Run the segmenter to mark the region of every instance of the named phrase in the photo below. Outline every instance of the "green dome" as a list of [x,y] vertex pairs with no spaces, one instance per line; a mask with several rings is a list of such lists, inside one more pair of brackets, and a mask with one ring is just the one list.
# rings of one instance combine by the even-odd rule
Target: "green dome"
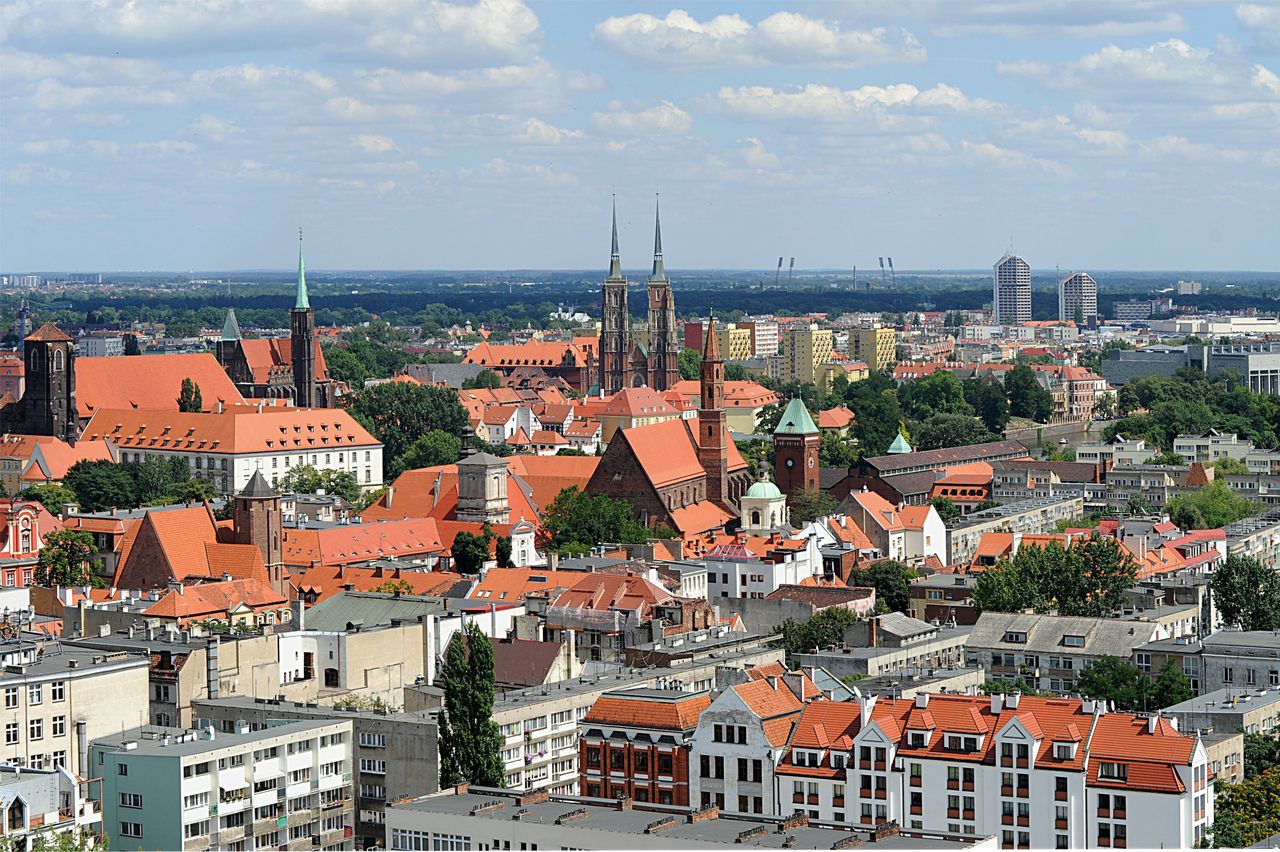
[[759,499],[778,499],[782,497],[782,493],[774,483],[766,479],[762,479],[753,484],[746,493],[746,498]]

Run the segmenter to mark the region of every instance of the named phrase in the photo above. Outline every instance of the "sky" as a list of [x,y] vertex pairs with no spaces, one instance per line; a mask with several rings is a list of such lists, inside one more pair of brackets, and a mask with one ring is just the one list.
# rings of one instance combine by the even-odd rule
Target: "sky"
[[668,268],[772,268],[780,255],[796,257],[796,269],[872,267],[885,255],[900,269],[986,268],[1011,247],[1037,268],[1280,271],[1280,3],[1150,0],[875,0],[638,3],[496,0],[4,0],[0,15],[0,269],[7,272],[288,268],[296,263],[297,228],[304,228],[308,266],[315,269],[607,269],[610,197],[616,194],[624,267],[640,270],[651,260],[655,192],[660,196]]

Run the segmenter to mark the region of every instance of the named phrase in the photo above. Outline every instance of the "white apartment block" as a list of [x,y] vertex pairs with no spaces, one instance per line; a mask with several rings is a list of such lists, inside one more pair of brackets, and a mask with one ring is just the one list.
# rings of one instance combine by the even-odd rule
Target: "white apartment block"
[[1109,712],[1101,701],[1004,696],[974,697],[945,694],[918,694],[914,700],[879,700],[858,694],[856,702],[813,701],[805,707],[778,773],[779,805],[816,819],[867,827],[896,821],[905,829],[955,837],[996,836],[1002,849],[1190,848],[1200,841],[1213,821],[1213,794],[1206,751],[1199,738],[1182,735],[1170,719]]
[[1075,272],[1061,278],[1058,283],[1059,319],[1063,322],[1070,322],[1079,317],[1083,323],[1098,316],[1097,301],[1097,284],[1088,273]]
[[94,742],[90,747],[91,764],[102,781],[103,827],[115,848],[194,850],[315,849],[335,850],[352,849],[352,722],[343,720],[292,722],[256,731],[241,722],[232,733],[217,732],[211,724],[196,730],[160,727],[134,728]]
[[118,451],[119,462],[142,460],[143,456],[178,457],[187,461],[193,477],[206,479],[221,495],[240,493],[257,470],[275,486],[294,466],[309,465],[322,470],[346,471],[352,473],[363,490],[381,488],[383,474],[382,445],[343,409],[272,407],[250,405],[229,407],[221,411],[200,413],[129,409],[104,409],[97,411],[84,430],[83,439],[104,439]]
[[993,265],[993,322],[1000,324],[1016,326],[1031,320],[1031,274],[1030,267],[1024,259],[1018,256],[1006,254]]

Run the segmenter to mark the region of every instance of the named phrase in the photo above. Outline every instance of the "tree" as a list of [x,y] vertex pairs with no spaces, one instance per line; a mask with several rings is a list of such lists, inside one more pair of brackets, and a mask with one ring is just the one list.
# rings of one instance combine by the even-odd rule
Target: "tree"
[[820,517],[827,516],[834,512],[837,506],[837,501],[827,492],[821,489],[806,490],[798,487],[790,496],[788,500],[791,523],[796,526],[802,526]]
[[197,413],[203,411],[201,388],[189,377],[182,380],[177,404],[179,412],[193,412]]
[[1053,409],[1052,395],[1040,385],[1033,370],[1028,365],[1018,365],[1011,370],[1005,380],[1005,388],[1008,396],[1010,414],[1014,417],[1021,417],[1044,423],[1051,417]]
[[946,370],[938,370],[922,378],[904,383],[898,393],[901,408],[905,415],[913,420],[926,420],[937,415],[972,415],[973,407],[966,399],[963,385],[953,372]]
[[1143,464],[1171,466],[1180,466],[1186,463],[1184,457],[1177,453],[1170,451],[1163,451],[1146,459]]
[[1074,447],[1066,446],[1045,448],[1041,446],[1046,461],[1061,462],[1072,462],[1076,461],[1076,451]]
[[1191,699],[1196,696],[1190,681],[1183,672],[1180,665],[1169,659],[1158,673],[1152,685],[1153,706],[1162,709]]
[[1214,846],[1221,848],[1248,848],[1280,832],[1280,766],[1276,766],[1238,784],[1220,787],[1215,802],[1215,821],[1212,827]]
[[941,519],[946,522],[960,516],[962,513],[951,498],[946,496],[939,496],[931,500],[930,503],[937,511]]
[[834,431],[828,431],[821,434],[819,449],[819,462],[822,467],[848,468],[856,462],[859,456],[858,448],[852,441]]
[[817,611],[806,622],[797,622],[788,618],[782,625],[782,641],[789,663],[794,654],[809,652],[816,648],[843,644],[844,629],[860,620],[857,615],[849,609],[832,607]]
[[55,530],[43,535],[43,545],[38,554],[35,579],[38,586],[72,586],[93,585],[101,587],[104,583],[96,574],[101,562],[94,557],[96,551],[92,535],[88,532],[65,530]]
[[134,483],[132,505],[163,505],[172,501],[175,488],[179,483],[183,483],[190,479],[190,469],[187,461],[179,457],[146,454],[141,460],[124,463],[121,467],[132,476]]
[[873,563],[865,568],[854,569],[849,578],[848,586],[869,586],[875,588],[878,603],[883,602],[889,612],[907,612],[910,603],[909,592],[910,580],[916,576],[915,572],[898,561],[886,560]]
[[1158,708],[1154,705],[1151,681],[1147,674],[1125,660],[1112,656],[1103,656],[1083,669],[1076,678],[1076,690],[1089,697],[1113,702],[1117,710],[1129,712],[1144,712]]
[[299,465],[291,468],[278,482],[277,488],[285,493],[316,494],[322,491],[326,494],[335,494],[352,503],[360,499],[360,486],[353,472],[317,468],[311,465]]
[[170,485],[169,493],[163,501],[164,505],[184,503],[199,503],[216,500],[220,495],[208,479],[200,478],[190,478]]
[[69,469],[62,483],[76,494],[82,510],[96,512],[121,507],[134,507],[138,505],[136,501],[134,480],[125,466],[106,461],[79,461]]
[[463,632],[455,635],[446,651],[444,665],[438,679],[444,695],[444,712],[439,716],[440,772],[442,785],[453,785],[465,781],[478,786],[501,787],[505,786],[505,771],[502,756],[503,737],[497,724],[492,719],[495,688],[493,646],[475,621],[470,621]]
[[47,483],[34,485],[20,491],[16,497],[20,500],[26,500],[38,502],[48,511],[58,517],[62,511],[64,505],[77,503],[77,498],[75,493],[63,485]]
[[1213,574],[1210,586],[1214,604],[1227,624],[1237,625],[1244,630],[1280,630],[1280,574],[1254,558],[1232,555]]
[[867,379],[850,384],[846,390],[845,398],[848,405],[855,413],[857,418],[852,431],[863,454],[872,457],[884,455],[897,435],[902,416],[895,386],[891,379],[878,371],[872,371]]
[[1217,529],[1260,511],[1262,507],[1253,501],[1238,495],[1223,480],[1215,480],[1208,485],[1191,492],[1176,496],[1165,505],[1170,519],[1183,530],[1206,529]]
[[972,598],[974,606],[980,611],[1013,612],[1029,608],[1039,612],[1055,610],[1061,615],[1096,617],[1107,617],[1122,604],[1124,593],[1136,580],[1137,566],[1129,552],[1120,548],[1115,539],[1095,533],[1086,539],[1076,539],[1069,548],[1054,540],[1044,546],[1026,545],[1020,548],[1012,559],[978,575],[973,587]]
[[701,353],[692,348],[683,348],[678,356],[678,367],[681,379],[686,380],[695,380],[700,377],[701,363]]
[[922,422],[914,423],[912,429],[917,450],[927,450],[963,446],[997,440],[997,436],[988,431],[982,420],[971,415],[942,413],[934,415]]
[[1246,475],[1250,472],[1245,462],[1240,459],[1231,457],[1222,457],[1211,464],[1217,474]]
[[383,582],[375,587],[372,591],[376,593],[385,594],[412,594],[414,590],[413,586],[407,581],[403,579],[391,579]]
[[497,538],[495,546],[495,555],[497,567],[502,568],[509,568],[513,567],[512,556],[512,542],[510,536],[501,536]]
[[1093,412],[1093,420],[1110,420],[1118,417],[1118,408],[1117,397],[1115,393],[1105,393],[1098,397],[1095,402]]
[[141,355],[141,349],[137,335],[131,334],[124,335],[124,355],[129,356]]
[[748,380],[749,376],[743,364],[735,362],[725,363],[724,372],[724,377],[726,381],[741,381]]
[[398,462],[398,466],[403,470],[408,470],[456,463],[461,456],[461,439],[455,435],[437,429],[431,430],[417,438],[408,448]]
[[502,381],[500,376],[496,372],[487,369],[481,371],[473,377],[464,381],[462,385],[462,389],[496,389],[502,387]]
[[1042,693],[1020,677],[1015,679],[1001,678],[989,679],[981,685],[980,690],[984,695],[1001,694],[1006,694],[1014,692],[1018,692],[1025,696],[1038,696]]
[[1246,778],[1251,778],[1280,764],[1280,739],[1265,734],[1251,733],[1245,732],[1244,737],[1244,769]]
[[1002,434],[1009,418],[1009,404],[1005,390],[994,377],[969,379],[965,384],[966,399],[970,402],[975,414],[981,419],[988,431],[997,434]]
[[457,533],[451,548],[451,552],[455,570],[459,573],[469,575],[478,574],[489,556],[491,544],[494,538],[494,534],[490,526],[486,523],[479,534],[474,534],[464,530]]
[[543,530],[549,536],[551,548],[561,553],[582,553],[601,543],[640,543],[657,536],[657,531],[652,532],[633,518],[633,508],[629,502],[602,495],[590,495],[574,486],[562,490],[543,514]]
[[468,417],[455,390],[400,382],[389,382],[376,385],[346,397],[349,410],[384,446],[384,463],[390,473],[401,471],[400,459],[418,437],[432,430],[438,430],[459,436],[468,425]]

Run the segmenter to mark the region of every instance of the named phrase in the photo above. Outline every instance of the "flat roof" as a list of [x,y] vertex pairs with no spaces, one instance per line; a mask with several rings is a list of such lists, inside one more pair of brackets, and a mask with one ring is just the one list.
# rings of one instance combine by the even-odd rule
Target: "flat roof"
[[334,706],[275,699],[256,698],[249,696],[231,696],[212,699],[208,698],[193,698],[192,708],[209,707],[222,707],[266,712],[277,711],[341,722],[346,719],[403,721],[435,723],[435,714],[430,711],[381,712],[376,710],[358,710]]
[[145,668],[150,664],[145,658],[122,651],[112,653],[101,650],[79,648],[54,640],[45,644],[35,661],[23,665],[19,664],[0,670],[0,683],[12,681],[26,681],[35,678],[55,676],[75,677],[88,676],[105,671],[122,669],[137,666]]
[[1235,689],[1225,688],[1212,691],[1180,703],[1164,708],[1164,712],[1173,714],[1184,713],[1218,713],[1242,715],[1251,711],[1280,704],[1280,689],[1275,688]]
[[[215,731],[213,739],[205,739],[199,731],[179,727],[149,726],[135,727],[113,735],[93,740],[90,745],[130,755],[147,755],[188,756],[285,737],[295,736],[341,724],[343,720],[291,722],[241,734]],[[135,747],[126,750],[124,743],[136,743]],[[163,744],[161,737],[167,734],[169,738],[168,744]],[[180,736],[186,741],[178,742]]]
[[[515,813],[523,810],[520,822],[555,827],[557,819],[571,812],[586,810],[586,817],[561,826],[568,832],[577,828],[614,832],[635,836],[634,848],[645,847],[646,827],[667,816],[676,817],[676,824],[657,833],[664,839],[766,848],[787,848],[787,838],[795,838],[790,848],[831,849],[834,844],[855,834],[865,838],[865,833],[842,829],[806,826],[779,831],[779,820],[722,817],[691,823],[685,819],[690,809],[651,807],[618,810],[611,802],[583,797],[553,797],[542,803],[518,805],[515,794],[473,792],[457,793],[447,791],[400,803],[388,803],[387,811],[416,811],[448,816],[511,822]],[[900,849],[965,849],[974,842],[948,840],[939,836],[919,837],[898,834],[875,842],[877,848]],[[767,833],[744,844],[738,841],[739,834],[762,827]],[[502,807],[475,814],[470,813],[474,807],[502,802]]]
[[985,523],[1055,505],[1066,503],[1074,503],[1082,498],[1075,496],[1064,497],[1055,495],[1030,499],[1001,505],[955,518],[947,524],[948,531],[958,531],[981,525]]

